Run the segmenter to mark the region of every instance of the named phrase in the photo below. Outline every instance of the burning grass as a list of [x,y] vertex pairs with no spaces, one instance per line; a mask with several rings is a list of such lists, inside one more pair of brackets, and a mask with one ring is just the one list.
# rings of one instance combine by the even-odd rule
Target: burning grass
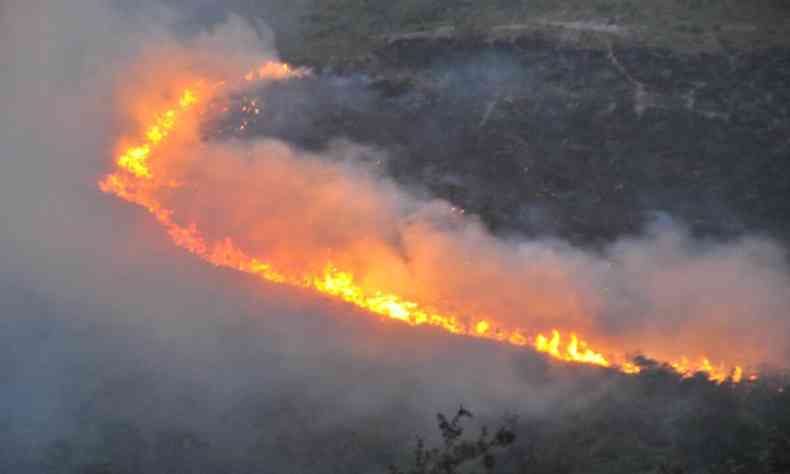
[[[564,329],[552,328],[548,335],[507,324],[485,310],[476,310],[477,302],[443,302],[440,289],[415,287],[410,276],[398,279],[381,272],[393,255],[362,228],[362,235],[339,231],[335,249],[323,250],[324,244],[277,244],[269,257],[261,256],[256,250],[244,250],[244,241],[255,242],[257,234],[285,233],[296,216],[288,215],[279,227],[250,228],[247,236],[229,234],[218,214],[204,224],[219,228],[205,231],[197,214],[180,216],[178,201],[167,204],[173,193],[203,189],[204,206],[197,200],[189,207],[219,206],[217,211],[235,218],[239,211],[229,202],[216,203],[199,173],[215,178],[234,180],[234,186],[243,185],[242,170],[212,168],[203,171],[190,169],[201,164],[200,154],[195,149],[199,118],[220,95],[228,83],[222,82],[209,85],[204,81],[195,81],[193,86],[183,90],[173,104],[153,116],[139,139],[121,147],[115,170],[99,182],[101,190],[143,207],[163,226],[175,244],[211,264],[255,275],[269,281],[305,288],[348,302],[373,314],[401,321],[413,326],[433,326],[454,334],[529,347],[563,361],[614,368],[631,375],[643,370],[623,351],[610,344],[604,349],[579,336],[573,327]],[[321,184],[318,202],[341,193],[340,202],[347,204],[360,196],[378,196],[377,191],[342,198],[344,186],[353,189],[359,186],[346,175],[332,170],[299,165],[293,178],[288,176],[292,169],[267,169],[263,173],[281,173],[283,182],[317,173],[317,180],[328,180],[330,188]],[[703,354],[695,364],[682,354],[666,365],[685,377],[700,373],[717,382],[739,382],[745,377],[742,363],[714,364]],[[570,294],[551,295],[536,293],[522,302],[526,307],[571,315],[585,311]],[[387,219],[386,208],[398,205],[382,195],[368,203],[363,198],[347,217],[341,211],[328,222],[325,231],[337,226],[344,218],[353,220],[372,215]],[[278,63],[270,62],[244,75],[244,81],[279,81],[302,77],[309,72]],[[242,219],[261,219],[254,208],[241,214],[253,213]],[[270,178],[252,173],[253,183]],[[242,194],[231,202],[249,202]],[[303,231],[314,232],[311,224]],[[286,191],[289,200],[295,193]],[[442,309],[443,304],[457,309]]]

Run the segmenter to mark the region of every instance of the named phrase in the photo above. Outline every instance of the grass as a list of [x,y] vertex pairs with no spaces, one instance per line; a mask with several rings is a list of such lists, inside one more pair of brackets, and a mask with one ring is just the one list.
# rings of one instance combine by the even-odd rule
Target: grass
[[754,48],[790,45],[790,2],[783,0],[753,0],[748,2],[735,0],[417,0],[308,0],[301,18],[299,41],[281,45],[283,49],[299,58],[326,61],[362,57],[379,47],[388,35],[406,32],[433,31],[443,27],[451,27],[458,31],[487,32],[498,26],[517,24],[527,26],[581,22],[621,26],[631,33],[630,38],[642,44],[681,50],[714,50],[740,48]]

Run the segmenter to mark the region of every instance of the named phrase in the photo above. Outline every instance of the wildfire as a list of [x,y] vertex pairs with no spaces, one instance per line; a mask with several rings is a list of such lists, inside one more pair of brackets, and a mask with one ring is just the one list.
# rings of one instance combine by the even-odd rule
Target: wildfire
[[294,68],[286,63],[274,61],[267,61],[255,70],[251,70],[243,77],[247,81],[252,81],[257,79],[278,80],[283,80],[297,77],[306,77],[310,72],[304,68]]
[[535,341],[535,347],[538,351],[546,353],[556,358],[568,361],[579,362],[608,367],[612,364],[602,355],[588,348],[586,342],[580,341],[575,333],[570,333],[570,340],[563,351],[560,347],[561,345],[561,336],[559,330],[553,330],[551,339],[546,338],[543,334],[538,334]]
[[[518,329],[509,329],[486,317],[470,318],[446,312],[402,297],[394,293],[360,284],[351,272],[341,270],[328,261],[319,274],[286,274],[276,269],[270,264],[246,253],[228,237],[214,241],[207,240],[195,225],[183,225],[174,220],[174,211],[165,207],[156,197],[153,190],[174,185],[157,175],[156,162],[151,159],[164,160],[156,152],[176,130],[185,115],[195,110],[199,104],[208,102],[217,89],[187,88],[181,93],[175,105],[155,116],[136,144],[125,147],[116,160],[117,169],[103,178],[98,184],[102,191],[143,207],[166,229],[169,236],[176,245],[216,266],[230,268],[260,277],[268,281],[311,289],[318,292],[347,302],[374,314],[401,321],[413,326],[434,326],[454,334],[487,339],[519,346],[528,346],[553,358],[565,361],[614,368],[628,374],[636,374],[642,369],[621,355],[608,355],[591,348],[589,343],[572,331],[566,338],[559,329],[552,329],[549,336],[539,333],[531,337]],[[723,365],[715,366],[706,358],[693,365],[684,357],[666,365],[685,377],[698,372],[704,372],[711,380],[740,382],[745,374],[739,365],[728,370]],[[270,61],[244,75],[245,80],[283,80],[310,74],[306,69],[296,69],[286,64]]]

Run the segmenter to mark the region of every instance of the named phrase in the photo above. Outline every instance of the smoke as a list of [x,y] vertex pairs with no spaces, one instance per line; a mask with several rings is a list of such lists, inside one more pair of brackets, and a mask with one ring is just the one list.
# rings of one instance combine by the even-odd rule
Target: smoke
[[[231,458],[256,459],[270,468],[308,466],[341,448],[337,430],[354,431],[366,445],[389,450],[393,439],[412,439],[432,413],[455,405],[469,385],[455,356],[474,349],[432,334],[414,336],[406,327],[365,320],[366,316],[307,294],[254,281],[231,272],[213,270],[173,247],[148,215],[99,191],[95,183],[111,164],[119,136],[136,132],[134,119],[157,112],[146,107],[136,108],[138,95],[154,90],[150,104],[164,103],[183,77],[237,77],[244,69],[275,56],[259,25],[254,28],[237,18],[187,32],[170,26],[181,21],[181,12],[148,3],[138,10],[110,8],[102,1],[76,2],[4,2],[0,11],[0,57],[4,58],[0,88],[0,305],[0,441],[0,467],[11,472],[43,472],[42,460],[70,453],[56,468],[67,470],[101,459],[146,458],[139,446],[153,444],[173,430],[194,433]],[[189,454],[197,465],[211,466],[210,453]],[[114,438],[130,452],[115,453],[104,445]],[[421,364],[437,351],[448,353],[429,368]],[[363,448],[351,462],[375,463]],[[304,446],[306,438],[326,448],[326,453],[317,452]],[[447,374],[447,383],[434,385],[431,380],[440,372]],[[231,154],[233,147],[221,148],[218,153]]]
[[337,143],[320,155],[305,153],[275,141],[250,142],[186,147],[184,157],[168,159],[176,170],[168,178],[191,185],[163,192],[164,203],[187,223],[196,224],[212,241],[231,237],[241,248],[289,274],[319,274],[327,261],[354,274],[365,287],[384,289],[456,314],[494,319],[510,328],[525,328],[529,334],[557,328],[578,332],[615,349],[667,358],[708,356],[733,363],[740,360],[752,365],[768,362],[781,363],[786,354],[787,323],[784,317],[790,304],[788,272],[784,250],[772,241],[752,236],[726,242],[696,240],[680,225],[665,217],[655,220],[640,237],[623,238],[597,253],[577,249],[558,241],[503,240],[490,234],[476,218],[465,216],[447,202],[420,198],[402,189],[353,157],[372,153],[368,149]]
[[[277,56],[265,28],[234,17],[186,32],[178,28],[184,13],[153,4],[120,10],[97,0],[77,2],[13,2],[0,5],[0,57],[4,57],[0,90],[0,218],[1,381],[9,389],[0,393],[4,431],[16,444],[37,447],[102,420],[132,419],[150,433],[174,425],[205,434],[226,450],[259,449],[271,467],[300,457],[299,437],[326,441],[329,450],[338,448],[330,435],[340,428],[367,426],[359,441],[379,446],[425,429],[413,420],[461,401],[498,413],[511,406],[536,412],[551,411],[556,394],[585,381],[573,378],[542,384],[532,383],[525,367],[545,368],[531,356],[487,343],[457,339],[378,320],[347,306],[210,267],[177,250],[147,214],[97,191],[95,183],[117,151],[117,140],[156,112],[153,105],[169,101],[185,79],[237,77],[252,65]],[[386,153],[341,141],[312,154],[276,140],[200,143],[193,134],[178,145],[167,175],[190,186],[163,190],[161,197],[184,223],[194,223],[216,240],[229,236],[252,255],[260,255],[283,270],[319,272],[327,261],[354,272],[366,286],[383,288],[455,313],[487,315],[509,326],[538,331],[571,329],[607,347],[665,357],[705,354],[719,361],[781,364],[787,356],[790,273],[784,248],[767,239],[752,236],[725,242],[697,240],[672,220],[659,219],[640,236],[622,239],[596,253],[553,240],[530,241],[495,237],[473,216],[465,216],[448,203],[402,188],[363,163],[359,156]],[[272,439],[276,433],[291,436],[295,451],[288,455]],[[16,467],[32,465],[22,454]]]

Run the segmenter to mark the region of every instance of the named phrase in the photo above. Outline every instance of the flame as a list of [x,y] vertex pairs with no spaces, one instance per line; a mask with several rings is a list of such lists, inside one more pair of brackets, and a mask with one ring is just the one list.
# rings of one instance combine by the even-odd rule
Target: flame
[[606,367],[611,366],[611,363],[601,354],[590,349],[585,341],[579,339],[575,333],[570,333],[570,340],[564,348],[561,347],[562,336],[558,330],[553,330],[551,340],[542,334],[538,334],[535,341],[535,349],[540,352],[546,353],[555,358],[567,361],[584,363]]
[[293,78],[300,78],[309,75],[309,71],[305,68],[293,68],[290,64],[274,61],[267,61],[256,69],[248,71],[244,76],[245,81],[262,80],[283,80]]
[[[623,355],[604,355],[603,351],[592,349],[589,343],[572,331],[565,338],[560,329],[551,329],[551,338],[539,332],[532,338],[520,330],[507,328],[489,318],[469,318],[427,306],[381,289],[368,287],[359,283],[351,272],[343,271],[328,261],[318,274],[285,274],[270,264],[246,253],[228,237],[214,241],[208,241],[194,224],[185,226],[174,219],[174,211],[166,208],[155,196],[154,190],[175,185],[156,174],[158,164],[151,159],[166,159],[156,153],[177,130],[184,117],[210,101],[216,91],[225,86],[225,81],[210,87],[200,86],[184,89],[175,104],[156,115],[137,143],[124,148],[116,160],[116,169],[98,182],[100,190],[145,208],[166,230],[171,240],[179,247],[216,266],[228,268],[257,276],[267,281],[310,289],[331,297],[340,299],[374,314],[400,321],[413,326],[433,326],[454,334],[486,339],[534,349],[553,358],[564,361],[616,369],[626,374],[638,374],[642,369]],[[682,357],[665,365],[684,377],[689,377],[698,372],[705,373],[710,380],[721,383],[727,381],[740,382],[744,377],[743,367],[735,366],[728,371],[723,365],[715,366],[704,356],[698,364],[691,364],[686,357]],[[283,80],[309,75],[308,70],[270,61],[244,75],[244,81],[263,80]],[[261,112],[255,102],[251,102],[255,114]],[[748,380],[754,380],[757,375],[749,375]]]
[[679,361],[668,364],[671,368],[684,377],[690,377],[697,373],[701,373],[706,374],[708,378],[714,381],[722,383],[728,380],[738,383],[743,380],[743,371],[742,367],[736,365],[730,370],[726,369],[723,364],[714,366],[707,357],[702,357],[697,364],[691,364],[687,357],[682,357]]
[[117,160],[118,167],[127,171],[137,178],[153,178],[148,165],[149,156],[153,148],[163,141],[176,125],[176,118],[178,113],[186,111],[193,105],[197,103],[197,98],[192,90],[186,89],[182,94],[179,100],[179,108],[170,109],[162,113],[157,116],[154,123],[149,127],[145,133],[145,143],[137,146],[129,147]]

